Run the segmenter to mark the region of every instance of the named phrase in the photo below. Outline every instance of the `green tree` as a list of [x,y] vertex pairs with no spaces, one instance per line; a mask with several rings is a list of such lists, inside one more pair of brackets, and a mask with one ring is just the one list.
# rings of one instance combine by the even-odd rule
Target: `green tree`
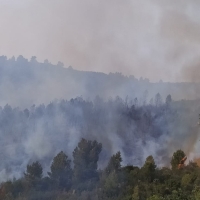
[[155,177],[156,166],[153,156],[148,156],[146,159],[145,163],[141,169],[141,172],[144,178],[145,179],[149,181],[150,182],[152,182]]
[[150,197],[146,200],[164,200],[164,198],[157,195],[154,195]]
[[155,96],[155,106],[158,107],[162,105],[162,98],[160,94],[158,92]]
[[71,187],[72,175],[71,161],[69,160],[67,155],[62,151],[61,152],[57,154],[54,158],[50,168],[51,170],[52,171],[48,173],[50,177],[56,184],[60,189],[68,189]]
[[41,179],[42,178],[43,170],[41,165],[37,160],[35,163],[34,161],[31,165],[27,165],[27,168],[25,173],[24,174],[26,179],[33,180],[37,179]]
[[168,107],[170,104],[171,104],[172,100],[170,93],[166,98],[166,102],[165,102]]
[[90,141],[85,139],[81,139],[81,140],[78,144],[78,146],[74,149],[73,154],[74,161],[73,159],[74,165],[74,178],[76,183],[82,183],[85,181],[93,179],[97,179],[98,175],[97,170],[97,164],[99,157],[99,155],[102,149],[102,144],[97,142],[98,141]]
[[181,182],[181,186],[185,188],[186,187],[189,185],[191,184],[189,183],[191,183],[193,178],[192,174],[185,174],[182,178]]
[[167,200],[194,200],[190,198],[190,196],[180,189],[176,190],[173,190],[172,193],[165,198]]
[[26,172],[24,174],[26,183],[26,187],[25,185],[26,190],[30,190],[30,188],[34,188],[36,189],[37,187],[37,190],[40,182],[41,182],[43,170],[41,164],[37,161],[35,162],[31,163],[33,164],[27,165],[27,167]]
[[140,200],[139,189],[138,185],[134,187],[133,195],[132,196],[132,200]]
[[112,172],[116,172],[119,171],[120,167],[121,168],[122,157],[121,159],[121,154],[122,153],[118,152],[116,154],[111,157],[108,163],[108,165],[105,170],[106,172],[106,174],[108,174]]
[[172,169],[177,169],[179,164],[180,164],[180,161],[185,157],[185,153],[181,150],[177,150],[176,153],[175,151],[172,157],[171,162]]
[[193,199],[195,200],[199,200],[200,198],[200,187],[195,186],[192,192],[193,196]]
[[103,189],[106,194],[106,197],[113,197],[118,196],[119,192],[119,182],[117,174],[114,172],[113,172],[109,174],[105,181],[105,183]]

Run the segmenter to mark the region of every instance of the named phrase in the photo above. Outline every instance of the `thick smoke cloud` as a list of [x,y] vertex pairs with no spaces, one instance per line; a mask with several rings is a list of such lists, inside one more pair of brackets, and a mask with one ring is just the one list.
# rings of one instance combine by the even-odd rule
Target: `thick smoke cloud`
[[137,106],[118,98],[104,102],[101,98],[96,98],[94,102],[89,101],[85,101],[81,98],[76,98],[69,101],[55,101],[47,105],[32,106],[28,109],[22,110],[18,108],[12,108],[7,105],[0,109],[0,149],[1,153],[0,174],[1,181],[15,177],[17,178],[23,176],[27,164],[38,160],[43,165],[45,175],[48,170],[54,156],[63,149],[72,160],[72,152],[80,140],[84,138],[101,142],[103,146],[103,150],[100,155],[99,168],[104,168],[107,164],[110,156],[121,150],[123,160],[123,165],[129,164],[138,166],[142,166],[145,160],[149,155],[153,155],[158,167],[166,166],[170,166],[170,160],[175,150],[182,149],[188,157],[188,161],[200,158],[199,126],[197,125],[200,100],[171,102],[170,107],[164,104],[159,106],[149,104],[145,106]]
[[0,53],[9,56],[16,55],[14,56],[23,55],[30,58],[32,55],[36,55],[40,62],[47,58],[54,63],[58,62],[59,60],[64,62],[66,66],[72,65],[75,69],[109,72],[114,72],[119,71],[125,74],[133,74],[137,77],[147,77],[154,81],[162,79],[168,81],[191,81],[191,79],[181,75],[185,65],[189,66],[193,64],[193,60],[197,59],[200,54],[199,44],[200,40],[199,6],[199,2],[195,0],[164,1],[152,0],[148,1],[126,0],[128,1],[112,0],[107,1],[89,0],[84,1],[78,0],[61,0],[55,1],[51,0],[37,1],[30,0],[10,1],[1,0],[0,17],[1,29],[0,40],[1,44]]

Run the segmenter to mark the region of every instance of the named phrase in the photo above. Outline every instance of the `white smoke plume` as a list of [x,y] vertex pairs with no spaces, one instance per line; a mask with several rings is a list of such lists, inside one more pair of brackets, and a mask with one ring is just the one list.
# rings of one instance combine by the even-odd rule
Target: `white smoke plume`
[[187,1],[187,0],[168,1],[158,0],[128,0],[124,1],[118,0],[87,0],[83,1],[79,0],[45,0],[41,1],[37,0],[27,0],[11,1],[1,0],[0,17],[1,30],[0,39],[1,46],[0,51],[0,55],[14,56],[22,55],[29,58],[33,55],[37,56],[38,60],[42,61],[47,58],[55,64],[59,61],[64,62],[67,67],[70,65],[79,70],[102,71],[107,73],[119,71],[127,75],[133,74],[138,78],[142,76],[147,77],[153,81],[158,81],[162,79],[165,81],[188,81],[188,77],[182,76],[182,70],[187,66],[193,65],[193,62],[199,58],[200,52],[200,25],[199,2],[196,0]]

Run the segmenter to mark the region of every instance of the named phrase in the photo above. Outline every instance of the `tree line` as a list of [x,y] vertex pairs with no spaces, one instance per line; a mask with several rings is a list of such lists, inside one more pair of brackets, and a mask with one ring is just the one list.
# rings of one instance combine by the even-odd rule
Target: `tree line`
[[173,155],[171,159],[171,167],[166,167],[158,168],[152,155],[147,157],[145,163],[141,167],[130,165],[122,166],[122,157],[120,151],[110,157],[106,167],[103,170],[98,168],[99,155],[102,149],[102,144],[95,141],[87,140],[82,138],[73,152],[73,164],[66,153],[62,151],[57,154],[53,159],[48,173],[44,175],[42,166],[38,161],[28,164],[22,178],[3,182],[0,189],[0,199],[7,200],[15,199],[20,200],[28,199],[31,200],[63,200],[68,199],[72,200],[79,199],[88,200],[92,199],[99,200],[112,200],[110,199],[123,200],[196,200],[200,198],[200,169],[196,163],[190,161],[188,165],[184,165],[181,169],[178,166],[185,154],[182,150],[177,150]]
[[33,104],[47,104],[56,99],[68,99],[73,97],[82,96],[86,99],[94,99],[98,95],[102,97],[105,101],[111,97],[115,98],[117,95],[124,99],[125,99],[127,95],[132,99],[137,97],[139,100],[145,98],[147,103],[160,91],[161,96],[165,97],[169,94],[173,95],[174,100],[189,99],[195,99],[200,98],[200,90],[199,83],[174,83],[162,82],[162,81],[155,83],[150,82],[147,78],[136,78],[134,75],[126,76],[120,73],[112,73],[106,74],[98,72],[89,72],[76,70],[71,67],[64,67],[63,63],[59,62],[55,65],[51,64],[47,59],[43,62],[38,62],[36,57],[34,55],[29,59],[25,58],[21,54],[20,56],[9,58],[5,56],[0,56],[0,105],[7,103],[15,107],[19,106],[25,108],[30,106]]

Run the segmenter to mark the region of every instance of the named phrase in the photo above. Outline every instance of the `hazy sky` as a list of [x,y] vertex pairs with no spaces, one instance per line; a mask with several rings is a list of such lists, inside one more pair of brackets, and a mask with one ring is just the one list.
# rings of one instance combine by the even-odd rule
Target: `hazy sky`
[[34,54],[40,62],[47,58],[51,62],[56,64],[58,61],[62,61],[67,68],[70,65],[77,69],[84,70],[108,72],[114,72],[118,71],[127,75],[131,74],[137,77],[143,76],[155,81],[162,79],[165,81],[174,81],[191,80],[192,76],[188,77],[188,69],[198,67],[200,62],[200,0],[0,0],[0,55],[7,55],[8,57],[22,55],[29,58]]

